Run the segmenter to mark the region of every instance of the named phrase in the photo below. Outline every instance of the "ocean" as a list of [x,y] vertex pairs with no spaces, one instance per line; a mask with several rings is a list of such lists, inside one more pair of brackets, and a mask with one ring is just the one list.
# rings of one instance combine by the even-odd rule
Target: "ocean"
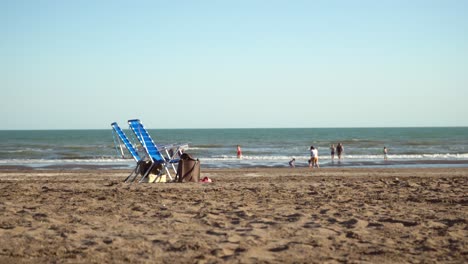
[[[306,167],[310,156],[309,148],[312,144],[319,150],[319,162],[322,167],[468,167],[468,127],[419,127],[417,128],[290,128],[260,129],[148,129],[156,144],[188,143],[189,147],[186,152],[199,159],[203,168],[288,167],[288,161],[295,157],[297,167]],[[44,169],[66,168],[71,169],[102,168],[129,169],[136,165],[129,153],[122,159],[119,149],[114,146],[115,138],[110,127],[105,130],[0,130],[0,168],[21,166]],[[329,146],[340,142],[344,145],[344,153],[341,161],[331,159]],[[236,145],[242,146],[243,159],[236,158]],[[383,146],[388,147],[388,161],[383,160]],[[129,130],[124,130],[128,137],[133,139]]]

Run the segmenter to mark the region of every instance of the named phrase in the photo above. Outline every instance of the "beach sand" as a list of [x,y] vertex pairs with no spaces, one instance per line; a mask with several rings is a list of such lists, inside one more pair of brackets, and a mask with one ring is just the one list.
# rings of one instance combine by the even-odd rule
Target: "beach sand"
[[244,169],[202,169],[202,175],[213,179],[214,183],[125,184],[121,182],[129,172],[120,170],[30,170],[18,168],[5,168],[0,171],[0,263],[215,263],[219,262],[266,263],[466,263],[468,259],[468,232],[467,228],[468,210],[468,168],[406,169],[382,169],[341,168],[310,170],[306,168]]

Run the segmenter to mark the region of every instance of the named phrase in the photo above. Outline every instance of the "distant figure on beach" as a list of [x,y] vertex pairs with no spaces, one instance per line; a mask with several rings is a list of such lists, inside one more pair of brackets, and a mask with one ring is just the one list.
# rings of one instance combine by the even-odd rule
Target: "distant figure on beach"
[[388,151],[387,147],[385,145],[383,149],[384,160],[387,161],[388,159],[387,155]]
[[311,146],[309,151],[310,151],[311,158],[308,160],[308,166],[311,167],[312,165],[312,150],[313,146]]
[[341,142],[339,143],[338,144],[336,148],[336,150],[338,157],[338,159],[341,160],[342,154],[344,150],[343,144]]
[[330,148],[331,159],[333,163],[334,160],[335,152],[335,147],[333,143]]
[[311,158],[309,162],[309,167],[311,168],[315,168],[313,167],[319,168],[318,159],[318,150],[313,146],[310,147]]
[[296,167],[295,166],[295,158],[291,158],[293,159],[289,161],[289,166],[292,168]]
[[240,159],[242,158],[242,151],[240,145],[237,145],[237,158]]

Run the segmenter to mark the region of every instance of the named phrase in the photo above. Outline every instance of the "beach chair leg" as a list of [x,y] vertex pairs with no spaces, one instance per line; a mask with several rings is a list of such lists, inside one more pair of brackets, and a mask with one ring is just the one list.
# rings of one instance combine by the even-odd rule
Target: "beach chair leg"
[[141,174],[140,169],[141,171],[141,167],[140,164],[136,170],[135,168],[135,170],[133,178],[132,178],[128,181],[132,183],[138,178],[139,174]]
[[157,182],[162,178],[163,174],[162,175],[163,171],[160,171],[159,173],[155,178],[153,182],[153,183]]
[[172,168],[175,174],[177,174],[177,170],[174,164],[175,163],[171,163]]
[[173,158],[170,154],[168,150],[169,149],[165,149],[165,154],[166,152],[167,159],[169,159],[169,160]]
[[165,170],[167,174],[170,179],[170,181],[173,181],[173,179],[167,167],[165,165]]
[[138,173],[137,172],[139,169],[140,165],[138,164],[135,168],[127,177],[123,182],[127,182],[133,175],[134,173],[135,175],[135,177]]
[[134,172],[135,174],[135,168],[124,180],[123,182],[127,183],[133,176]]
[[140,179],[139,183],[143,182],[143,181],[149,174],[152,170],[156,163],[154,162],[152,162],[152,163],[145,173],[144,174],[142,178]]
[[[167,148],[165,151],[165,152],[168,158],[169,162],[171,161],[169,160],[174,160],[174,159],[177,155],[178,152],[179,154],[180,148],[179,146],[174,152],[172,156],[170,154]],[[170,163],[175,174],[177,173],[177,169],[175,167],[174,163]]]
[[122,181],[125,183],[126,183],[129,178],[133,175],[133,171]]

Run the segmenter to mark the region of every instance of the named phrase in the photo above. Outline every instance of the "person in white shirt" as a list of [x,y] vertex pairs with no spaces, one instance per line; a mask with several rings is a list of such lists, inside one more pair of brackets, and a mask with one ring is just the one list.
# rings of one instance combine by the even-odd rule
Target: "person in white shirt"
[[309,167],[311,168],[315,168],[313,167],[319,168],[318,157],[318,149],[317,149],[313,146],[311,146],[310,150],[311,156],[310,162],[309,163]]

